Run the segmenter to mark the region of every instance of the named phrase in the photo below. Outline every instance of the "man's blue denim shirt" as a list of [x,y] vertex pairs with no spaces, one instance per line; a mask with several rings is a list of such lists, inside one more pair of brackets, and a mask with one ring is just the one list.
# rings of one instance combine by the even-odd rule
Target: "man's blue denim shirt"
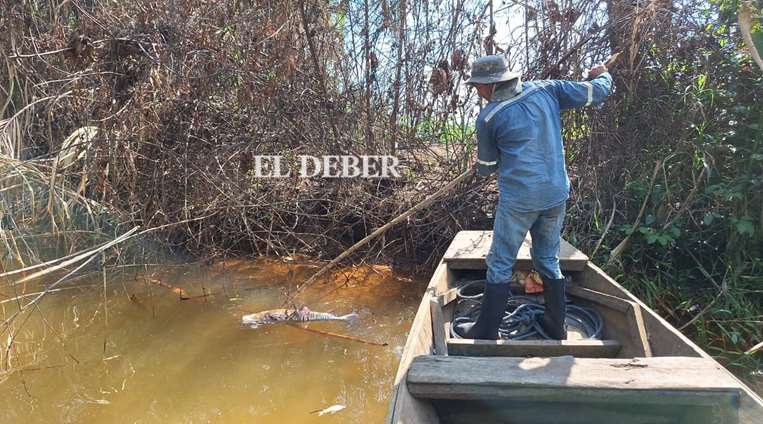
[[501,202],[514,209],[521,211],[534,211],[543,210],[562,204],[569,196],[570,186],[565,164],[564,148],[561,135],[561,110],[600,104],[611,93],[612,79],[609,73],[603,73],[591,81],[581,82],[554,80],[523,82],[519,91],[512,88],[511,93],[496,92],[491,100],[481,112],[477,120],[478,154],[477,173],[486,176],[498,170],[498,180]]

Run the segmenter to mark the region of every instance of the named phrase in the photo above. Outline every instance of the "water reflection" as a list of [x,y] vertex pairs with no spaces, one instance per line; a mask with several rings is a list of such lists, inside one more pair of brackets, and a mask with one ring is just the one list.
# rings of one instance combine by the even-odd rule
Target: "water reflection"
[[[331,282],[318,284],[299,297],[313,310],[343,314],[355,311],[361,316],[355,323],[321,322],[307,324],[311,328],[389,343],[383,347],[317,334],[287,325],[266,326],[252,331],[239,326],[241,314],[279,307],[284,288],[302,281],[316,269],[308,264],[286,264],[269,260],[249,261],[237,260],[206,267],[190,266],[169,268],[108,282],[105,295],[98,279],[88,288],[58,292],[45,299],[20,328],[9,357],[12,372],[0,373],[0,422],[127,422],[142,423],[165,422],[254,422],[258,423],[305,422],[346,423],[381,421],[386,413],[389,391],[400,352],[425,284],[394,277],[386,268],[348,268],[337,273]],[[335,405],[347,406],[337,413],[320,416],[314,412]],[[13,302],[3,304],[4,317],[16,310]],[[190,299],[181,301],[173,287],[182,289]]]

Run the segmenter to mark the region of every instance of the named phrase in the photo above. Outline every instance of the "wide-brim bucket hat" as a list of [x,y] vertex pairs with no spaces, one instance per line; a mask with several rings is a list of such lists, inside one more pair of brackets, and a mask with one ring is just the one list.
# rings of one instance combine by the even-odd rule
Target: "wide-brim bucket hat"
[[500,55],[487,55],[479,58],[472,63],[472,70],[471,77],[464,83],[469,84],[487,84],[498,83],[512,80],[520,77],[522,73],[510,71],[508,62],[504,56]]

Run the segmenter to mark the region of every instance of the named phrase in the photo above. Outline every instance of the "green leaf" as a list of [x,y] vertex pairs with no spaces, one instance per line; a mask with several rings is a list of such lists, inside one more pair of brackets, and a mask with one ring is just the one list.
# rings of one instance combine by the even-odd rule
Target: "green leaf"
[[711,225],[715,218],[713,213],[707,212],[709,213],[706,213],[703,219],[703,225],[709,226],[710,225]]
[[697,76],[696,84],[696,88],[699,90],[700,90],[704,89],[707,77],[706,75],[702,74],[701,74]]
[[744,217],[736,221],[735,225],[737,233],[741,235],[746,235],[753,236],[755,231],[753,221],[748,217]]
[[755,31],[751,32],[751,37],[754,45],[760,56],[763,57],[763,32],[759,31]]

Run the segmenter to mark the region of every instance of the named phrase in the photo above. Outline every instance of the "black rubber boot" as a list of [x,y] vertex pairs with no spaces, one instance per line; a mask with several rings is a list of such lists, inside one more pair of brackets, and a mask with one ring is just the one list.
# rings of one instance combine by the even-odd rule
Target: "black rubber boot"
[[566,340],[567,336],[565,321],[566,314],[565,291],[565,279],[550,279],[542,276],[544,287],[545,312],[539,320],[544,332],[552,339],[561,340]]
[[475,323],[464,323],[456,325],[455,330],[461,337],[468,339],[498,340],[498,330],[506,309],[507,300],[510,294],[509,284],[494,284],[486,283],[480,310],[480,315]]

